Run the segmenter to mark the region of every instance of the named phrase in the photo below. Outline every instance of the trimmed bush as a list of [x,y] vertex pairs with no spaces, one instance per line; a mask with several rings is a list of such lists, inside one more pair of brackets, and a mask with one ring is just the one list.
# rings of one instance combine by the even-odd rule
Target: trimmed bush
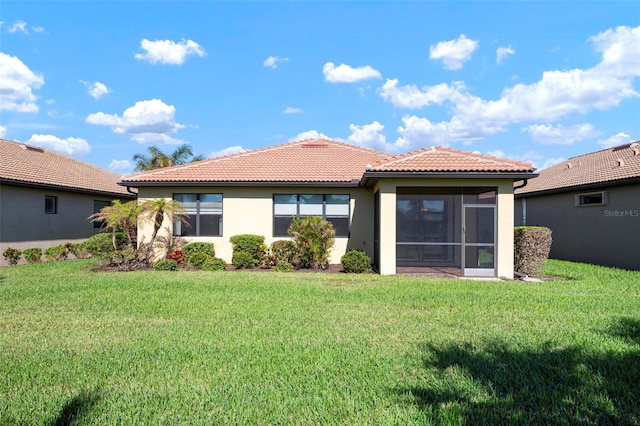
[[237,269],[249,269],[254,267],[258,265],[258,261],[248,252],[238,251],[233,253],[232,262],[233,266]]
[[226,271],[226,263],[223,259],[215,257],[210,257],[203,262],[200,269],[204,271]]
[[128,248],[130,249],[127,249],[112,251],[108,253],[101,255],[102,260],[110,266],[115,266],[119,267],[132,265],[138,263],[139,259],[137,250]]
[[283,262],[292,264],[294,260],[296,251],[295,243],[291,240],[276,240],[271,245],[271,252],[275,258],[276,264]]
[[334,244],[335,240],[335,229],[331,223],[319,217],[303,217],[301,218],[294,218],[288,230],[295,245],[295,257],[294,262],[298,268],[326,269],[329,262],[330,251]]
[[15,266],[19,262],[21,255],[22,254],[20,250],[11,248],[12,247],[7,247],[7,249],[3,252],[3,256],[5,260],[9,263],[10,266]]
[[188,255],[187,254],[186,262],[190,265],[198,269],[201,269],[203,264],[209,259],[212,259],[213,257],[206,253],[202,252],[194,252]]
[[213,243],[203,242],[191,242],[181,247],[181,249],[188,259],[191,254],[198,253],[203,253],[208,255],[211,257],[215,257],[215,246]]
[[243,252],[249,254],[255,262],[254,266],[262,263],[266,254],[267,248],[264,242],[265,236],[248,234],[233,235],[230,240],[233,246],[233,254]]
[[44,255],[47,261],[59,261],[66,260],[68,255],[67,248],[63,245],[53,246],[48,248],[44,251]]
[[153,269],[160,271],[177,271],[178,269],[178,262],[172,259],[161,259],[153,263]]
[[344,272],[351,273],[366,273],[371,272],[372,268],[371,267],[372,261],[370,257],[362,250],[356,249],[349,249],[341,258],[341,263],[343,267]]
[[[113,238],[111,233],[99,233],[92,236],[84,243],[87,250],[94,256],[99,256],[114,251],[112,238]],[[122,232],[118,232],[116,235],[116,245],[119,251],[127,246],[128,242],[126,234]]]
[[514,228],[514,268],[517,272],[529,275],[538,275],[548,258],[552,242],[552,231],[548,228],[544,227],[522,226]]
[[274,270],[278,272],[289,272],[293,271],[294,267],[292,264],[286,261],[283,261],[279,262],[275,265]]
[[186,254],[181,249],[177,249],[168,253],[167,258],[176,261],[178,264],[183,263],[186,259]]
[[87,250],[86,242],[80,243],[68,243],[64,245],[72,255],[73,254],[76,259],[82,259],[90,257],[91,253]]
[[40,248],[26,248],[22,253],[27,263],[32,264],[37,263],[41,261],[42,253],[42,249]]

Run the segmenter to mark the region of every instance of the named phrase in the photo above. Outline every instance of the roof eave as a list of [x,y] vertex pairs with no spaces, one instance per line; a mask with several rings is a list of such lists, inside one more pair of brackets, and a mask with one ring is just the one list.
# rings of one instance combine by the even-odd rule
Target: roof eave
[[594,183],[567,186],[558,188],[544,189],[537,190],[526,192],[518,192],[513,195],[518,198],[522,198],[567,192],[596,190],[612,186],[636,184],[640,184],[640,177],[635,177],[623,179],[611,180]]
[[489,179],[493,178],[518,180],[525,179],[529,179],[537,177],[539,173],[522,171],[516,172],[489,172],[485,171],[479,172],[471,172],[467,171],[455,172],[432,172],[410,171],[367,171],[363,176],[361,182],[361,186],[372,186],[378,180],[382,178],[424,178],[457,179],[472,178],[476,179],[480,178]]
[[81,188],[59,185],[45,183],[33,182],[3,178],[0,178],[0,183],[10,185],[11,185],[54,190],[97,195],[118,197],[123,198],[136,198],[132,193],[123,193],[90,189]]
[[347,187],[356,187],[360,186],[360,180],[353,180],[351,181],[273,181],[119,181],[118,185],[137,188],[142,187],[171,187],[180,186],[184,187],[188,186],[199,187],[220,187],[224,186],[239,187],[253,187],[257,186],[264,187],[334,187],[342,188]]

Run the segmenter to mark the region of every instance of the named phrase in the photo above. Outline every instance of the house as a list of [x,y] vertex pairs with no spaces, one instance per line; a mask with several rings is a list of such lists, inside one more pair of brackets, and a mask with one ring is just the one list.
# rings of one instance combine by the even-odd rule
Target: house
[[550,258],[604,265],[640,271],[640,143],[636,142],[578,156],[541,171],[538,177],[526,186],[516,190],[516,224],[545,226],[551,229],[553,241]]
[[[230,262],[232,254],[230,236],[246,233],[264,235],[267,243],[288,238],[287,230],[293,216],[320,216],[333,223],[336,230],[336,243],[331,254],[331,263],[338,263],[347,249],[362,249],[374,259],[376,269],[382,274],[394,274],[413,267],[447,271],[464,276],[513,276],[513,195],[514,181],[536,177],[530,164],[439,147],[423,149],[399,156],[325,139],[313,139],[279,145],[193,163],[144,172],[124,177],[120,185],[137,188],[140,200],[164,197],[180,201],[189,214],[190,227],[177,223],[164,226],[165,237],[179,236],[189,241],[195,240],[215,243],[217,255]],[[151,225],[140,222],[138,241],[150,241]]]
[[129,200],[137,197],[116,183],[121,179],[119,175],[51,151],[17,142],[0,139],[0,253],[8,247],[20,249],[35,247],[45,248],[68,242],[79,242],[100,231],[100,225],[86,220],[90,215],[107,205],[114,199]]

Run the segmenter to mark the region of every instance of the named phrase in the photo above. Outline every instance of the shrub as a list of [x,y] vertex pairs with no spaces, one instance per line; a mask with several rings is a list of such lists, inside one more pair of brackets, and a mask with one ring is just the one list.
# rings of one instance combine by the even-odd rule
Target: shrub
[[271,252],[275,258],[276,264],[283,262],[289,263],[293,263],[295,256],[296,250],[294,241],[288,240],[276,240],[271,245]]
[[58,246],[53,246],[46,249],[44,253],[45,258],[49,261],[57,261],[66,260],[68,255],[67,248],[63,245],[56,245]]
[[233,254],[243,252],[248,253],[255,262],[254,266],[263,262],[267,249],[267,247],[264,243],[264,236],[248,234],[233,235],[230,240],[233,246]]
[[203,253],[208,255],[211,257],[215,257],[215,246],[213,243],[203,242],[191,242],[181,247],[182,252],[183,251],[187,258],[192,254],[197,253]]
[[539,274],[547,259],[551,248],[552,240],[552,232],[549,228],[543,227],[521,226],[514,228],[514,269],[518,272],[529,275],[534,275]]
[[110,266],[129,266],[138,263],[138,254],[137,250],[128,248],[130,249],[117,250],[101,255],[102,260]]
[[248,252],[238,251],[240,252],[234,252],[232,258],[232,262],[233,266],[237,269],[245,269],[252,268],[258,265],[258,261]]
[[37,263],[41,261],[42,252],[42,248],[27,248],[29,249],[25,249],[22,253],[27,263],[32,264]]
[[215,257],[210,257],[203,262],[200,269],[206,271],[226,271],[226,263],[223,259]]
[[178,263],[176,260],[170,259],[161,259],[153,263],[153,267],[155,270],[162,271],[177,271],[178,269]]
[[186,262],[190,265],[196,268],[201,269],[203,264],[209,259],[212,259],[213,257],[206,253],[202,252],[194,252],[188,255],[187,254]]
[[278,272],[291,272],[294,268],[292,264],[286,261],[282,261],[280,262],[279,262],[275,265],[274,270]]
[[175,261],[179,264],[184,262],[186,259],[186,254],[181,249],[177,249],[172,251],[167,255],[167,258]]
[[65,246],[69,252],[73,254],[75,258],[80,259],[90,257],[90,253],[87,248],[86,241],[81,243],[69,243],[65,244]]
[[298,268],[312,268],[316,269],[320,268],[325,269],[328,265],[330,251],[334,244],[335,240],[335,231],[333,225],[320,217],[304,217],[300,218],[294,218],[288,230],[289,236],[290,234],[295,245],[295,257],[294,261]]
[[371,272],[371,266],[372,262],[370,257],[362,250],[356,249],[350,249],[341,257],[341,262],[344,272],[351,273],[366,273]]
[[19,262],[21,255],[22,254],[20,250],[11,248],[12,247],[7,247],[7,249],[3,252],[3,256],[5,260],[10,264],[8,265],[15,266]]
[[[92,236],[84,243],[87,250],[94,256],[99,256],[114,251],[113,242],[111,233],[99,233]],[[118,250],[125,248],[128,242],[126,234],[119,231],[116,235],[116,245]]]

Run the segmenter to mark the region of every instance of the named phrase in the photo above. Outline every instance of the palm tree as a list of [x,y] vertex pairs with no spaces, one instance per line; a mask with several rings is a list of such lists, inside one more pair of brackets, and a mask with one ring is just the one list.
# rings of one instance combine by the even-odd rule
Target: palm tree
[[88,217],[93,222],[104,222],[106,229],[112,230],[112,239],[114,250],[117,250],[116,237],[117,230],[124,230],[127,236],[128,243],[129,247],[133,247],[136,237],[138,216],[144,207],[138,204],[137,200],[133,200],[123,203],[117,199],[112,201],[112,204],[104,207],[99,211]]
[[158,168],[166,167],[183,164],[190,162],[199,161],[204,159],[203,155],[194,156],[190,146],[188,144],[184,144],[177,147],[171,154],[167,154],[155,146],[150,146],[147,150],[149,155],[141,154],[134,154],[133,159],[136,163],[135,171],[143,171],[152,170]]
[[145,216],[144,219],[152,222],[153,226],[153,230],[150,241],[146,247],[146,260],[149,260],[151,252],[156,241],[157,235],[163,224],[165,217],[171,222],[178,220],[189,226],[186,216],[186,210],[182,208],[181,204],[175,200],[162,198],[148,200],[142,204],[142,210]]

